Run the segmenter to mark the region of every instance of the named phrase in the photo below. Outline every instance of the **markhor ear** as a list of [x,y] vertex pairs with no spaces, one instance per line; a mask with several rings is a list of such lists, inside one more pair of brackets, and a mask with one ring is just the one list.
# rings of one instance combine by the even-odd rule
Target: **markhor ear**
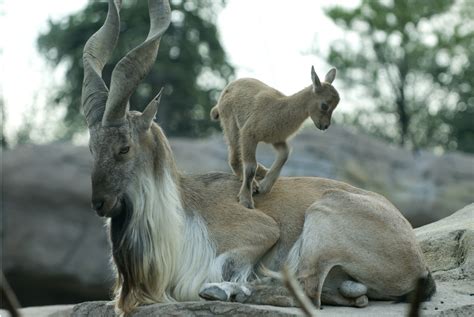
[[316,89],[321,87],[321,83],[320,80],[315,71],[314,66],[312,66],[311,69],[311,77],[313,85],[313,90],[316,91]]
[[149,129],[157,113],[158,108],[161,98],[163,90],[163,88],[162,87],[156,97],[151,100],[151,101],[146,107],[142,113],[141,119],[144,127],[147,129]]
[[326,74],[325,78],[325,82],[330,83],[332,83],[334,80],[336,76],[336,68],[332,68],[332,70],[331,68],[327,74]]

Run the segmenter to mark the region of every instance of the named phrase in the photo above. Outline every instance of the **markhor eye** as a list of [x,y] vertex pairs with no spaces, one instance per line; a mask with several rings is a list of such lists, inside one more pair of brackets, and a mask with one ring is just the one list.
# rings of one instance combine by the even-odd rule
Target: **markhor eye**
[[129,152],[130,147],[128,146],[121,148],[119,152],[121,154],[125,154]]
[[329,108],[327,104],[326,103],[322,103],[321,105],[321,109],[324,111],[327,111]]

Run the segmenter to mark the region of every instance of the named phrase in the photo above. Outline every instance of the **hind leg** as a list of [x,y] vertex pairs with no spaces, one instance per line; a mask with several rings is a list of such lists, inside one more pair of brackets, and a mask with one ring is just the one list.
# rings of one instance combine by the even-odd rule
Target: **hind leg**
[[360,308],[368,306],[368,297],[365,295],[361,295],[357,297],[353,298],[349,298],[342,296],[338,290],[324,288],[322,293],[321,298],[322,303],[329,305],[341,306],[358,307]]
[[243,128],[241,138],[241,142],[242,158],[244,170],[242,185],[238,196],[240,204],[250,209],[254,209],[254,202],[252,196],[254,189],[254,180],[257,168],[256,155],[257,142],[254,136],[249,133]]
[[[218,246],[217,252],[218,256],[213,262],[208,277],[208,283],[204,284],[200,292],[200,296],[206,299],[221,300],[232,300],[240,293],[240,297],[249,295],[245,286],[247,281],[255,279],[255,266],[263,256],[273,247],[280,237],[280,228],[277,222],[272,218],[260,211],[256,210],[249,210],[237,204],[231,208],[221,210],[222,217],[217,217],[210,219],[207,224],[208,231],[211,233],[210,238],[214,241],[222,241]],[[229,219],[240,219],[237,222],[229,221]]]
[[272,144],[277,152],[277,157],[265,177],[260,183],[259,192],[262,193],[266,193],[270,192],[274,184],[278,178],[280,174],[282,168],[288,158],[290,150],[286,142],[279,142],[279,143]]
[[332,267],[332,265],[323,260],[318,260],[310,262],[313,264],[309,266],[303,265],[299,268],[297,275],[299,280],[303,287],[304,291],[309,298],[313,301],[317,309],[321,309],[321,298],[323,289],[323,285],[326,278],[328,274]]
[[234,120],[226,120],[224,125],[224,120],[222,125],[224,132],[228,145],[228,163],[235,175],[242,179],[242,163],[240,145],[240,139],[238,127]]

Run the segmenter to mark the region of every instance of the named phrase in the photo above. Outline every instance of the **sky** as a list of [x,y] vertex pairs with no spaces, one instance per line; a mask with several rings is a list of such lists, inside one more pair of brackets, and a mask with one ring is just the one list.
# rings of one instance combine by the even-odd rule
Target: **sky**
[[[226,7],[219,13],[217,22],[221,40],[231,62],[235,66],[237,78],[246,77],[255,77],[287,94],[293,93],[310,84],[310,66],[314,65],[319,76],[323,78],[330,66],[325,63],[322,57],[310,52],[315,48],[323,55],[327,50],[331,42],[344,36],[341,30],[324,15],[323,8],[337,4],[347,6],[349,1],[341,0],[228,0]],[[2,30],[2,46],[0,52],[0,93],[3,97],[7,116],[5,126],[7,138],[12,136],[22,125],[25,114],[34,111],[36,120],[45,126],[60,121],[63,112],[57,110],[54,117],[47,117],[43,111],[52,87],[65,79],[60,68],[53,71],[39,54],[36,45],[36,39],[39,33],[46,30],[48,19],[56,20],[82,9],[88,0],[46,0],[36,1],[0,0],[0,30]],[[357,5],[358,1],[351,1],[351,6]],[[43,133],[47,133],[48,129],[44,129]],[[337,88],[337,77],[335,83]]]

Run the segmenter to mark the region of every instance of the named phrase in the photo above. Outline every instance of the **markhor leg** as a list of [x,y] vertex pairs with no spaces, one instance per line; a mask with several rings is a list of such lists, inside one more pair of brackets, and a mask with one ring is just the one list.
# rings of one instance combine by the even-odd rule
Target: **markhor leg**
[[277,152],[277,157],[265,177],[260,183],[259,189],[259,193],[263,193],[262,194],[270,192],[274,184],[278,178],[280,174],[281,170],[283,166],[286,162],[288,158],[290,150],[286,142],[277,143],[272,144]]
[[254,204],[252,196],[253,192],[253,183],[256,172],[257,167],[256,156],[256,152],[257,142],[255,142],[253,138],[249,136],[244,133],[241,138],[241,143],[242,157],[244,169],[244,175],[242,185],[239,194],[239,200],[240,204],[247,208],[252,209],[254,208]]

